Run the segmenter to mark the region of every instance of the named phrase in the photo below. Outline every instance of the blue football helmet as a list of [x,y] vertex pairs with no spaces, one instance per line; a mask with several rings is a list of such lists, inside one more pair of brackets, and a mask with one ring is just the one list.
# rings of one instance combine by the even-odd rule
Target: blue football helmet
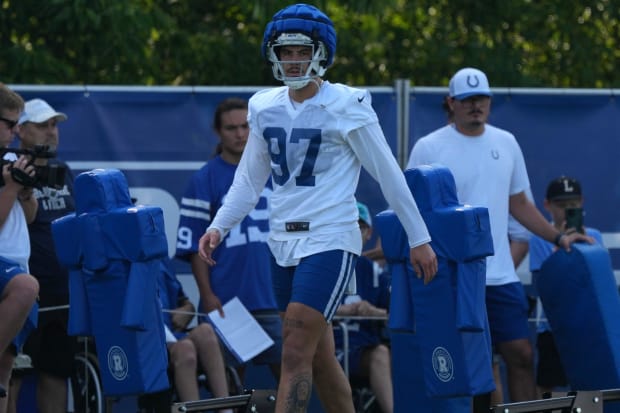
[[[272,19],[267,25],[264,34],[262,52],[263,56],[271,62],[274,77],[294,89],[302,88],[310,82],[313,78],[323,76],[328,67],[333,63],[336,46],[336,34],[333,23],[328,16],[314,6],[300,3],[286,7],[275,14]],[[308,61],[286,63],[309,63],[306,73],[301,76],[287,77],[283,69],[279,51],[280,46],[312,46],[312,58]]]

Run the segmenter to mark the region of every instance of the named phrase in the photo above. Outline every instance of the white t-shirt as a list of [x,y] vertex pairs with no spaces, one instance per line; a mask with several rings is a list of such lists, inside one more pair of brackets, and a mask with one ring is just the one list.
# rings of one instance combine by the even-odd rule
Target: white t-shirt
[[[520,242],[524,243],[529,241],[532,235],[530,231],[528,230],[511,215],[509,215],[508,230],[509,241],[513,241]],[[525,192],[528,198],[531,202],[535,202],[533,196],[529,187]]]
[[362,246],[355,195],[362,166],[379,182],[384,196],[399,218],[408,234],[410,246],[416,246],[430,241],[430,237],[412,196],[407,188],[404,176],[386,142],[371,104],[371,96],[367,91],[324,81],[317,95],[301,103],[292,104],[287,86],[259,91],[250,99],[248,118],[251,132],[233,183],[226,199],[209,228],[215,228],[224,234],[252,210],[270,173],[274,184],[271,198],[269,245],[278,263],[284,266],[296,265],[300,258],[322,251],[340,249],[360,255]]
[[[13,205],[4,223],[0,228],[0,255],[5,258],[16,262],[22,266],[24,270],[29,271],[28,262],[30,254],[30,243],[27,225],[23,209],[19,201],[16,200]],[[5,155],[4,159],[12,160],[16,159],[14,154],[10,153]],[[0,186],[0,191],[3,189]]]
[[462,134],[451,124],[437,130],[417,141],[412,150],[407,168],[423,164],[439,163],[449,168],[455,179],[459,202],[466,205],[487,207],[489,214],[495,255],[487,258],[487,285],[500,285],[519,281],[511,258],[508,237],[509,196],[528,190],[530,185],[522,153],[517,141],[511,133],[487,124],[482,135],[475,137],[470,137]]

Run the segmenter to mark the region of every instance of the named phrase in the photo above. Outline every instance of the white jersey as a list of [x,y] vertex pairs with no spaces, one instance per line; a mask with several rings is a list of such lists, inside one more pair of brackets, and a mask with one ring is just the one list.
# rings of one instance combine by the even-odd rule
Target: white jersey
[[324,81],[316,95],[300,104],[291,102],[288,86],[260,91],[250,99],[248,118],[251,132],[228,196],[209,228],[217,228],[223,235],[252,209],[269,175],[273,178],[274,189],[271,198],[269,246],[280,265],[295,265],[301,257],[332,249],[340,249],[360,255],[362,246],[355,195],[362,165],[379,182],[386,200],[395,211],[406,229],[411,247],[431,241],[412,195],[407,191],[404,177],[386,142],[371,104],[370,94],[366,91]]
[[487,124],[482,135],[475,137],[463,135],[451,124],[437,130],[417,141],[412,150],[407,168],[423,164],[439,163],[449,168],[455,178],[458,200],[463,204],[488,208],[495,255],[487,258],[487,285],[500,285],[519,281],[511,256],[508,239],[509,196],[525,191],[530,187],[522,152],[515,138],[511,133]]

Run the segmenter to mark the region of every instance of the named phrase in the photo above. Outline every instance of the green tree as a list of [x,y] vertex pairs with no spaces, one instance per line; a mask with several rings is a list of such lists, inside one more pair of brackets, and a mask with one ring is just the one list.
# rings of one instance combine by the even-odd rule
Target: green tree
[[[451,74],[462,66],[477,66],[487,72],[494,86],[620,88],[620,76],[616,70],[620,51],[620,0],[545,0],[486,1],[472,0],[324,0],[313,2],[332,18],[338,33],[337,63],[328,72],[328,79],[359,85],[392,85],[396,78],[410,78],[415,86],[445,86]],[[263,30],[273,13],[292,2],[276,0],[205,1],[198,0],[1,0],[0,7],[0,79],[6,83],[39,84],[234,85],[274,85],[270,69],[261,56]]]

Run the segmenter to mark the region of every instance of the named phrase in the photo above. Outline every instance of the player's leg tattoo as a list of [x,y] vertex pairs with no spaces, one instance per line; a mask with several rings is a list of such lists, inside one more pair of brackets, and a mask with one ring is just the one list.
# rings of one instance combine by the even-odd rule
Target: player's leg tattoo
[[290,393],[286,396],[285,413],[291,413],[306,412],[308,407],[312,389],[312,379],[311,374],[303,373],[291,379]]

